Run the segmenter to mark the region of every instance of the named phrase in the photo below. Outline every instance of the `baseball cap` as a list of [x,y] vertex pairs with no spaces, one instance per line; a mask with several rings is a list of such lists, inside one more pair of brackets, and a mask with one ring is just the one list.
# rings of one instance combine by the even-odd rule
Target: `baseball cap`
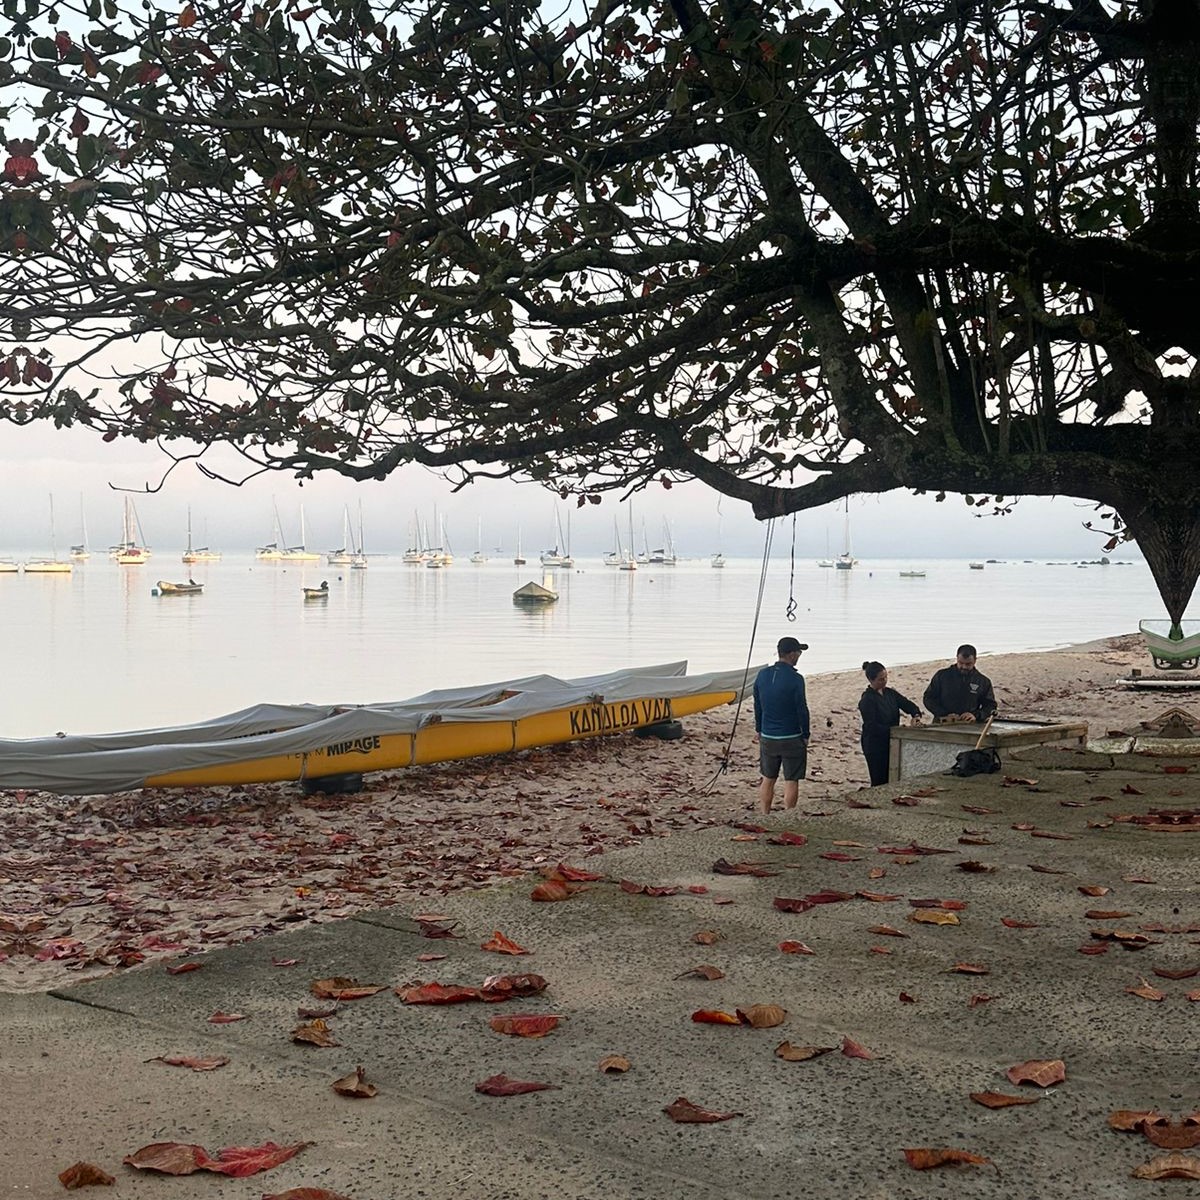
[[781,656],[785,654],[805,651],[809,648],[808,644],[802,643],[793,637],[789,636],[785,636],[778,641],[777,648],[777,653]]

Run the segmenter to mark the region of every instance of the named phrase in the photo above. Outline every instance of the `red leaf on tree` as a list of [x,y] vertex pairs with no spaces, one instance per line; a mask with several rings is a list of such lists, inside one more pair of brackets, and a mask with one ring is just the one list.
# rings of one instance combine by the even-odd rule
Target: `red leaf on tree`
[[526,955],[532,952],[505,936],[500,930],[495,930],[489,940],[481,944],[481,949],[487,951],[514,956]]
[[478,1093],[495,1097],[507,1097],[544,1090],[560,1090],[558,1085],[541,1082],[515,1080],[501,1073],[492,1076],[475,1084],[474,1090]]
[[743,1115],[739,1112],[719,1112],[705,1109],[696,1105],[685,1097],[681,1096],[662,1110],[674,1121],[678,1123],[712,1123],[724,1121]]
[[950,1165],[987,1165],[993,1161],[985,1156],[963,1150],[947,1148],[904,1148],[903,1153],[910,1167],[919,1170],[925,1170]]
[[506,1035],[527,1038],[542,1038],[558,1026],[560,1017],[556,1015],[526,1015],[496,1016],[490,1019],[489,1026],[494,1031]]
[[1061,1060],[1029,1060],[1011,1067],[1005,1072],[1007,1077],[1013,1084],[1030,1084],[1041,1087],[1049,1087],[1065,1081],[1065,1063]]

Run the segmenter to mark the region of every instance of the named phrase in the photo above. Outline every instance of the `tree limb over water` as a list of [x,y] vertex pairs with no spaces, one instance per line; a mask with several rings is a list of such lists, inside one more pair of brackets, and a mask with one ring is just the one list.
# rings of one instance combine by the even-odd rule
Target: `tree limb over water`
[[1036,0],[864,0],[841,9],[777,0],[589,0],[557,7],[516,0],[187,2],[170,11],[121,0],[81,0],[50,7],[29,0],[0,53],[7,150],[0,182],[0,306],[6,327],[0,361],[0,420],[85,425],[113,438],[238,446],[253,462],[306,477],[323,470],[376,479],[409,462],[441,469],[453,480],[512,474],[586,497],[695,476],[769,517],[893,487],[964,494],[979,507],[1029,493],[1095,500],[1113,531],[1137,538],[1176,622],[1200,574],[1197,485],[1200,240],[1196,172],[1200,87],[1200,10],[1192,0],[1057,5]]

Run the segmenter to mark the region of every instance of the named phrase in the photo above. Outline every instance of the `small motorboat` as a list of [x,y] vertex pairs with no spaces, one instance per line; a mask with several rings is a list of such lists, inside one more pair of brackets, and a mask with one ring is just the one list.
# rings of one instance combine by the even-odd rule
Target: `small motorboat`
[[529,606],[538,606],[555,603],[559,598],[559,594],[552,589],[536,582],[531,581],[514,591],[512,599],[514,604]]
[[163,580],[158,580],[151,594],[170,595],[192,595],[199,594],[203,591],[204,585],[189,578],[187,582],[174,582]]
[[324,600],[328,598],[329,592],[329,586],[327,581],[323,581],[318,588],[302,587],[303,596],[306,601],[319,600]]

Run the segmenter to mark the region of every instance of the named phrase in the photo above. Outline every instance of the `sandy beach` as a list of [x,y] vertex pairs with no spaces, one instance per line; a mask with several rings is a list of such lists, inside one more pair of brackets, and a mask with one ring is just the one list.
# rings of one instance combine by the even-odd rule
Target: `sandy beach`
[[[623,735],[512,756],[368,776],[363,792],[346,796],[304,796],[293,784],[127,793],[79,798],[0,790],[0,811],[9,844],[0,860],[0,991],[35,991],[169,957],[194,954],[284,929],[417,899],[431,913],[445,894],[679,832],[746,819],[753,811],[758,774],[750,704],[688,718],[684,739],[671,743]],[[1123,691],[1114,679],[1150,662],[1138,635],[1125,635],[1060,650],[981,658],[979,666],[993,681],[1003,716],[1087,721],[1094,735],[1134,727],[1177,701],[1165,693]],[[859,671],[810,676],[808,682],[813,724],[809,779],[802,784],[798,816],[835,805],[866,783],[856,704],[865,682]],[[932,672],[951,660],[891,667],[891,685],[918,702]]]

